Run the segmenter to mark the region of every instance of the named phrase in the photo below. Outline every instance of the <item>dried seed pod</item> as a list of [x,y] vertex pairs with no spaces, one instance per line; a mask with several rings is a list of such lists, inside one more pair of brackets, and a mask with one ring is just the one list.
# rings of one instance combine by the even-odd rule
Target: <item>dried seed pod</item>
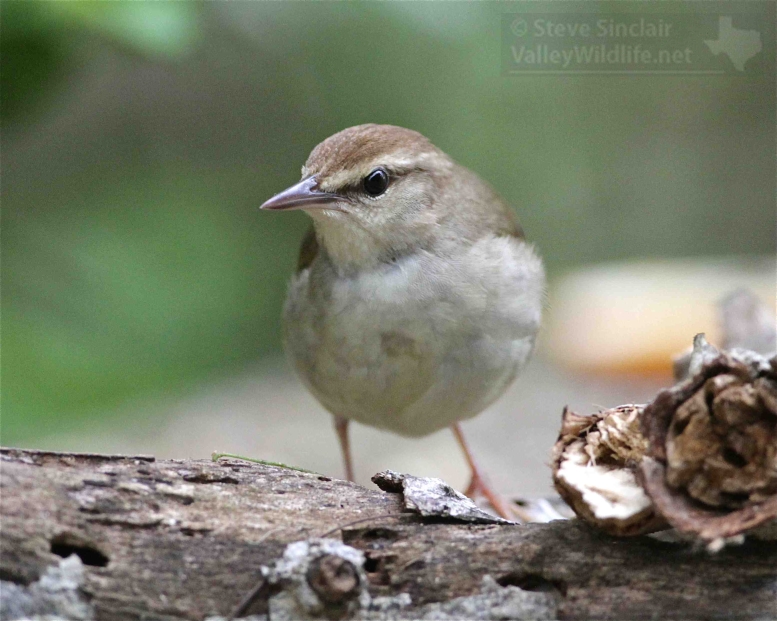
[[652,532],[665,527],[666,523],[655,511],[651,501],[636,479],[635,469],[647,450],[647,441],[641,432],[640,421],[643,405],[625,405],[588,416],[582,416],[565,409],[562,420],[562,428],[553,451],[553,480],[558,492],[579,517],[613,535],[628,536]]
[[700,334],[694,341],[695,373],[686,380],[659,393],[654,401],[646,406],[642,418],[642,430],[649,443],[647,456],[640,465],[640,479],[657,509],[673,527],[711,541],[738,535],[777,516],[777,356],[769,360],[753,352],[742,350],[715,353]]

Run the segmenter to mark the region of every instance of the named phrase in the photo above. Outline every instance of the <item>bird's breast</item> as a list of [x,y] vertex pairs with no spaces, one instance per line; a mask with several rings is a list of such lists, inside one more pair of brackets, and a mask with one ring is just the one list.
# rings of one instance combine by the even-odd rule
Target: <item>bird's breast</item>
[[541,263],[529,246],[510,238],[493,238],[457,257],[440,258],[426,252],[344,278],[318,260],[291,283],[284,314],[284,335],[287,351],[302,379],[324,406],[335,414],[409,435],[422,435],[478,413],[503,392],[530,353],[539,324],[544,280]]

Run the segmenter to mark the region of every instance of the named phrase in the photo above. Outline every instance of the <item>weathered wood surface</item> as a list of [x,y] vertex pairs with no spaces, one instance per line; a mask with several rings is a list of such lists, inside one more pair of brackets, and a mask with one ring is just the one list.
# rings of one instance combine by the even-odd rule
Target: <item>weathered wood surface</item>
[[[202,619],[210,615],[227,615],[260,578],[260,567],[278,559],[289,542],[319,536],[355,520],[374,517],[329,534],[366,553],[371,596],[409,594],[413,603],[402,616],[409,619],[425,604],[478,593],[485,574],[502,584],[550,593],[557,603],[557,619],[777,619],[777,542],[752,540],[713,555],[684,543],[667,543],[653,538],[615,539],[576,521],[507,526],[431,522],[403,512],[400,496],[317,475],[230,460],[220,462],[164,460],[150,458],[62,454],[5,449],[2,456],[2,553],[0,579],[19,585],[33,584],[47,569],[74,551],[86,563],[85,594],[97,619]],[[260,598],[249,611],[266,611],[267,603]]]

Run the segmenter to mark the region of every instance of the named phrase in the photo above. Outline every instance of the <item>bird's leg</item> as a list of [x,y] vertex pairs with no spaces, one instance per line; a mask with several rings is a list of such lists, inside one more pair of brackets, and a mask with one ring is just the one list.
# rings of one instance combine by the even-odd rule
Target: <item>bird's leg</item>
[[347,480],[353,482],[354,478],[348,431],[349,420],[338,416],[334,416],[335,427],[339,441],[344,462],[346,475]]
[[489,486],[477,465],[470,449],[464,437],[460,424],[456,423],[451,428],[457,441],[462,449],[471,471],[471,480],[464,494],[470,497],[480,494],[489,502],[497,514],[507,520],[513,520],[517,517],[524,521],[529,521],[529,516],[518,507],[514,506],[497,493]]

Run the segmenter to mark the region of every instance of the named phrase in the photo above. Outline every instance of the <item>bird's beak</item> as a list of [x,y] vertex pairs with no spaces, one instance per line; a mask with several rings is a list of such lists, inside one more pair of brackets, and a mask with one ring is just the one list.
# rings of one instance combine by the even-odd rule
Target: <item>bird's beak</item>
[[318,189],[318,181],[315,175],[306,178],[269,199],[261,205],[259,209],[270,210],[289,210],[319,208],[337,210],[341,210],[336,203],[346,198],[338,194],[324,192]]

